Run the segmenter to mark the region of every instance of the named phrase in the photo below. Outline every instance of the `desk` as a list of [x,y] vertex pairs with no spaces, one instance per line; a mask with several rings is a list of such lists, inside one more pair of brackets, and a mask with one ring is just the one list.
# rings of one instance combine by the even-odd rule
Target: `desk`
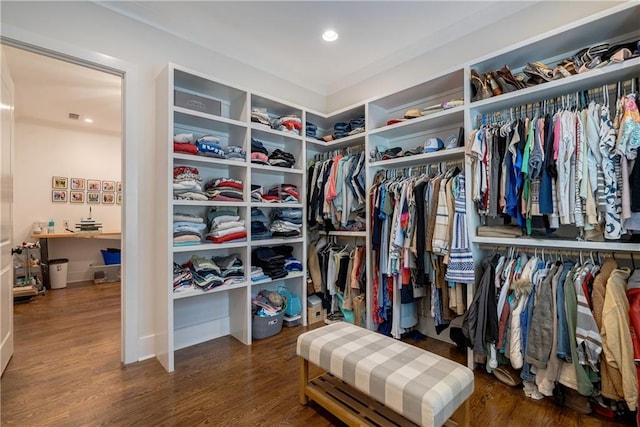
[[31,234],[31,238],[38,239],[39,241],[41,253],[41,261],[44,266],[42,269],[43,282],[46,287],[50,289],[50,279],[48,265],[49,265],[48,246],[48,239],[74,238],[120,240],[121,236],[121,231],[108,231],[106,232],[69,232],[49,233]]

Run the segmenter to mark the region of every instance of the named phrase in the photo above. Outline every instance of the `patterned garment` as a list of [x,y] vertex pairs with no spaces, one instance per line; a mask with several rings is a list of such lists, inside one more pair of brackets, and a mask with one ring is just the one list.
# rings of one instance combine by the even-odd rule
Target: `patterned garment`
[[465,181],[464,173],[457,176],[455,185],[456,189],[455,193],[455,214],[453,224],[453,230],[452,243],[449,262],[446,273],[445,278],[448,281],[472,284],[475,282],[473,254],[471,252],[466,219],[466,204]]
[[411,345],[345,322],[339,322],[301,334],[297,341],[297,355],[305,359],[382,403],[414,423],[425,426],[442,426],[463,402],[472,395],[474,388],[474,374],[469,368]]
[[617,206],[618,181],[616,176],[615,165],[617,156],[615,152],[616,138],[615,131],[610,116],[609,108],[606,105],[601,108],[600,129],[600,150],[602,157],[602,167],[604,179],[604,187],[603,191],[605,202],[605,224],[604,235],[605,239],[609,239],[616,240],[621,238],[622,233],[621,210],[621,206]]

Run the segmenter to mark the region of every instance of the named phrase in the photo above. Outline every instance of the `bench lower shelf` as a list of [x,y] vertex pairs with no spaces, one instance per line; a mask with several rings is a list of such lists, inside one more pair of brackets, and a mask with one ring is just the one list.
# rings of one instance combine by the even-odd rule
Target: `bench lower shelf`
[[[350,426],[394,426],[403,427],[416,425],[399,414],[329,373],[325,373],[319,376],[309,380],[309,362],[300,357],[300,400],[302,404],[306,404],[309,398]],[[451,427],[461,425],[468,425],[470,413],[469,398],[453,416],[460,421],[460,425],[450,418],[444,425]]]

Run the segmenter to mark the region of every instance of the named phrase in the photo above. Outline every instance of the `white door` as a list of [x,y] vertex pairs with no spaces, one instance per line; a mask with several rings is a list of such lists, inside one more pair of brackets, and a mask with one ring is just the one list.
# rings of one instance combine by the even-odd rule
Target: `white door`
[[1,116],[0,128],[1,132],[0,147],[0,375],[3,373],[13,353],[13,264],[11,251],[12,243],[13,175],[12,165],[13,147],[13,122],[14,88],[4,56],[0,50],[1,76],[0,106]]

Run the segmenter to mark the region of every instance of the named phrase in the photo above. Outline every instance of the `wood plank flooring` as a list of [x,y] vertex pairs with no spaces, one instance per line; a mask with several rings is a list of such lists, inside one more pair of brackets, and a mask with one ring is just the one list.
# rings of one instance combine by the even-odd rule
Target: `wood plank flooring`
[[[295,353],[295,340],[304,327],[286,328],[278,335],[246,346],[232,338],[225,337],[179,351],[176,356],[176,372],[168,374],[155,359],[124,366],[120,362],[120,284],[114,283],[97,285],[90,284],[55,290],[29,303],[15,305],[15,353],[0,382],[0,417],[2,425],[31,426],[170,426],[191,426],[207,424],[217,426],[340,426],[340,422],[315,404],[303,406],[298,403],[298,365]],[[613,421],[593,415],[584,416],[570,409],[556,406],[550,399],[536,401],[525,397],[521,389],[510,388],[482,370],[477,370],[472,401],[472,425],[519,426],[619,426],[630,425],[622,420]],[[421,348],[464,363],[464,353],[444,343],[429,339],[417,343]]]

